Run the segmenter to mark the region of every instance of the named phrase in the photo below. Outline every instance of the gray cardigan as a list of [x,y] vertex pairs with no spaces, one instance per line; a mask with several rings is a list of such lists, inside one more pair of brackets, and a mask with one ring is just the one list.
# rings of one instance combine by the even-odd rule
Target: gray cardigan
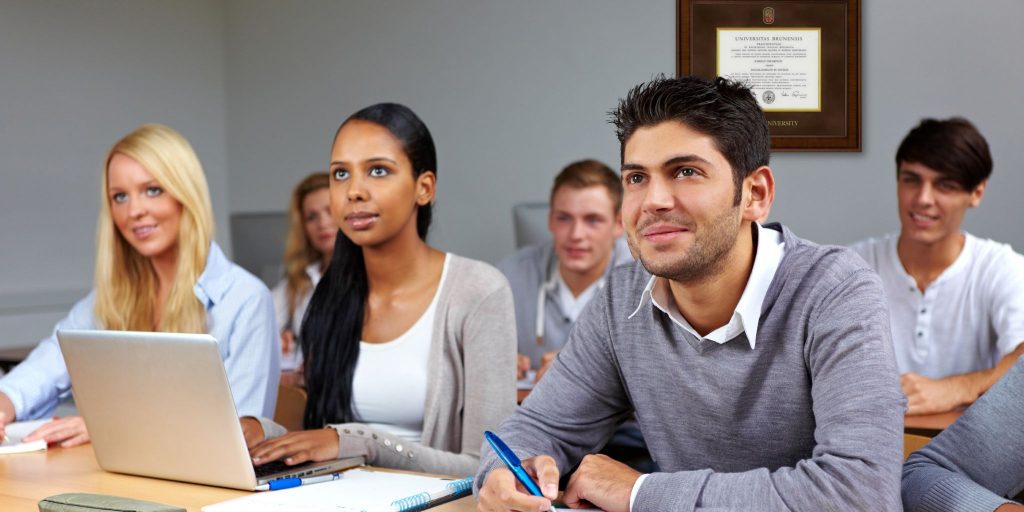
[[[370,465],[458,476],[470,476],[477,467],[484,430],[493,429],[516,408],[516,335],[511,291],[504,276],[490,265],[449,253],[450,263],[438,302],[429,355],[429,373],[421,443],[410,443],[400,438],[359,423],[331,425],[339,434],[340,457],[364,456]],[[268,420],[261,418],[267,439],[285,434],[284,428]]]
[[958,421],[945,430],[924,447],[910,456],[903,467],[902,496],[907,511],[991,511],[1024,491],[1024,440],[1021,435],[1024,418],[1024,358],[1020,358],[1003,378],[971,406]]
[[[783,229],[785,253],[763,303],[756,344],[752,350],[744,334],[722,345],[693,337],[648,301],[637,307],[650,275],[640,264],[617,267],[604,288],[579,318],[568,342],[548,372],[518,410],[499,427],[499,434],[522,459],[543,453],[553,456],[563,473],[601,445],[620,421],[634,411],[652,457],[662,470],[647,477],[639,488],[632,512],[714,510],[898,510],[904,404],[892,350],[886,303],[878,276],[850,249],[814,245]],[[485,447],[477,477],[477,486],[500,461]]]

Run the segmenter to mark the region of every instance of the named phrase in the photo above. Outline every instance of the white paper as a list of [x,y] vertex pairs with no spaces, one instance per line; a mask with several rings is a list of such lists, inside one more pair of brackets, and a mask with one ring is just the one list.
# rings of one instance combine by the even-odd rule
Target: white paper
[[392,502],[420,493],[438,491],[453,481],[434,477],[355,469],[344,472],[339,480],[302,486],[285,490],[263,492],[203,507],[203,512],[258,512],[281,511],[312,512],[368,512],[393,511]]
[[39,440],[26,443],[21,442],[22,438],[26,436],[44,424],[51,420],[48,419],[19,422],[12,423],[5,426],[5,431],[6,437],[0,445],[0,454],[10,454],[23,453],[47,450],[47,445],[45,440]]

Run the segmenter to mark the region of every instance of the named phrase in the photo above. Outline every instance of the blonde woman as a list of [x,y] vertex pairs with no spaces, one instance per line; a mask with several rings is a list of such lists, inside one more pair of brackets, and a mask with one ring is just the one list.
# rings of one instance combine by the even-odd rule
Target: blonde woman
[[[56,324],[57,329],[93,329],[206,333],[216,337],[239,414],[272,415],[275,404],[278,368],[278,349],[272,300],[266,287],[257,279],[229,261],[213,240],[214,224],[207,184],[200,164],[190,144],[177,132],[163,125],[143,125],[116,143],[107,153],[102,180],[94,290],[74,306],[68,316]],[[7,422],[46,417],[70,391],[70,380],[54,334],[42,341],[28,358],[0,381],[0,437]],[[82,418],[74,416],[48,422],[24,439],[28,441],[41,439],[67,447],[90,441]]]
[[314,289],[330,261],[334,248],[338,227],[331,214],[328,172],[319,170],[305,177],[293,190],[289,211],[289,228],[284,256],[286,276],[272,291],[276,314],[277,324],[281,330],[281,371],[292,371],[299,367],[301,355],[295,334],[300,332],[301,323]]

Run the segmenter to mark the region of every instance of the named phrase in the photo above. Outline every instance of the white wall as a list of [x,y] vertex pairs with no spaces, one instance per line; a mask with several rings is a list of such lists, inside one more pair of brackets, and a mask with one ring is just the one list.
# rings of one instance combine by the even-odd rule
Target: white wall
[[109,146],[141,123],[160,122],[177,128],[192,142],[207,171],[222,241],[227,241],[227,169],[225,135],[223,5],[200,0],[165,2],[112,1],[78,2],[2,0],[0,4],[0,258],[0,346],[23,345],[38,340],[67,309],[67,302],[91,287],[102,160]]
[[[331,138],[338,124],[352,111],[378,101],[403,101],[420,114],[434,134],[439,156],[439,203],[432,242],[442,248],[493,262],[513,250],[510,207],[517,201],[546,199],[552,175],[572,159],[595,156],[617,166],[619,149],[605,115],[630,86],[675,68],[675,0],[640,1],[544,0],[505,2],[475,0],[304,2],[227,0],[228,152],[231,160],[230,197],[233,212],[285,208],[289,187],[307,171],[326,165]],[[979,235],[1006,241],[1024,250],[1024,231],[1014,225],[1019,210],[1011,191],[1024,189],[1023,157],[1014,144],[1024,104],[1015,97],[1024,87],[1024,71],[1013,59],[1024,1],[994,0],[972,9],[960,0],[906,0],[890,2],[862,1],[863,153],[775,154],[772,161],[779,187],[772,218],[790,225],[802,237],[841,244],[896,229],[893,153],[903,135],[924,116],[964,115],[975,121],[990,141],[997,166],[983,208],[968,215],[967,228]]]
[[[661,72],[674,73],[675,0],[420,0],[415,2],[391,0],[56,1],[0,0],[0,334],[0,346],[48,332],[54,312],[38,313],[40,303],[65,300],[90,286],[99,173],[103,153],[112,142],[142,122],[159,121],[178,128],[193,142],[210,178],[222,245],[227,248],[227,213],[285,209],[290,186],[308,171],[325,166],[334,129],[349,113],[376,101],[400,101],[413,107],[430,126],[439,149],[439,205],[432,242],[441,248],[493,262],[513,250],[511,207],[516,201],[545,200],[553,173],[573,159],[595,156],[615,166],[619,149],[605,115],[631,86]],[[968,230],[1024,248],[1024,231],[1016,226],[1021,212],[1013,192],[1024,189],[1017,121],[1024,113],[1024,72],[1015,53],[1024,1],[992,0],[970,7],[961,0],[863,0],[863,153],[776,154],[772,161],[780,188],[772,215],[809,239],[843,243],[896,228],[893,154],[902,136],[923,116],[963,115],[973,119],[990,141],[997,166],[983,206],[966,217]]]
[[347,116],[364,106],[384,100],[408,104],[425,120],[434,137],[438,152],[439,192],[432,241],[438,247],[493,262],[513,250],[511,207],[517,200],[546,199],[553,174],[570,161],[591,155],[617,165],[618,148],[605,114],[629,86],[673,67],[673,2],[638,8],[632,1],[545,1],[481,2],[475,0],[407,2],[372,1],[308,1],[299,3],[228,1],[228,151],[231,162],[231,205],[236,212],[286,207],[288,189],[308,170],[326,167],[334,131]]

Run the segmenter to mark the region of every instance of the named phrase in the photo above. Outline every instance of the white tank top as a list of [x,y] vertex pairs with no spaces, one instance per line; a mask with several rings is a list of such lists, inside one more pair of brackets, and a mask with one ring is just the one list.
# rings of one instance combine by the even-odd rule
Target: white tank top
[[412,442],[420,442],[422,434],[428,372],[428,361],[437,304],[448,269],[449,258],[446,253],[440,281],[432,301],[418,320],[405,332],[392,341],[381,343],[360,342],[360,352],[353,378],[353,405],[359,421]]

